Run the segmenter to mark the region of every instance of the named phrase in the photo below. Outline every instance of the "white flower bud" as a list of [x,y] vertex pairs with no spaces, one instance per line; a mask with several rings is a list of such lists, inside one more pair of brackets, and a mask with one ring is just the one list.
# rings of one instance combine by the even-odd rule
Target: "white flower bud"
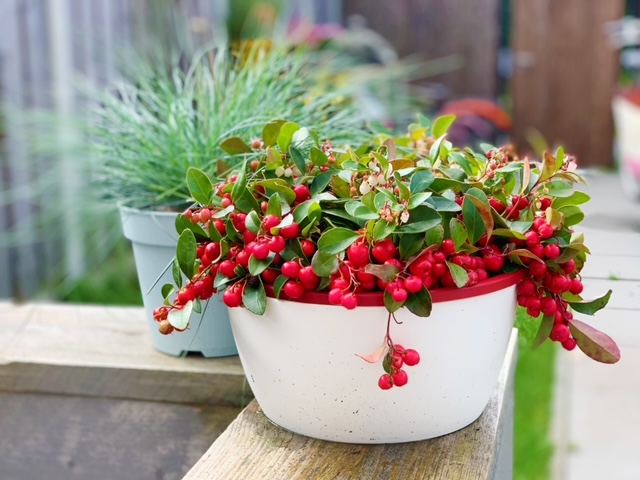
[[406,223],[409,219],[410,213],[406,210],[402,212],[400,218],[401,223]]
[[275,172],[276,176],[280,177],[284,175],[285,174],[285,170],[284,167],[280,166],[276,168]]
[[291,177],[293,173],[292,169],[290,168],[286,168],[284,171],[284,176],[287,177]]
[[371,186],[366,182],[362,182],[359,188],[360,193],[363,195],[364,195],[370,192],[371,190]]

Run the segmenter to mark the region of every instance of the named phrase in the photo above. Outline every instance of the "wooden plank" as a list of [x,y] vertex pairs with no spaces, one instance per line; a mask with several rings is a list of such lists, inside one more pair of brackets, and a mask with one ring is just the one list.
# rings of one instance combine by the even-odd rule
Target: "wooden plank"
[[495,0],[479,0],[472,2],[461,0],[450,0],[446,2],[435,0],[399,0],[392,2],[378,2],[373,9],[369,0],[343,0],[344,16],[348,24],[349,16],[360,15],[366,19],[368,27],[378,32],[394,46],[401,57],[417,53],[421,58],[434,59],[456,54],[461,56],[462,68],[442,75],[428,78],[428,82],[441,82],[449,89],[453,97],[470,95],[494,98],[497,94],[497,53],[500,29],[499,16],[499,2]]
[[243,372],[238,357],[211,359],[192,357],[180,359],[161,354],[153,349],[144,310],[139,307],[122,307],[86,306],[63,304],[29,304],[28,308],[7,303],[0,303],[0,315],[9,332],[6,342],[0,342],[0,390],[14,392],[36,392],[189,403],[237,405],[251,397],[251,393],[245,385]]
[[[512,385],[517,345],[517,333],[513,333],[497,387],[485,411],[477,421],[460,431],[431,440],[401,444],[379,445],[357,445],[320,441],[288,432],[273,424],[261,413],[257,402],[252,402],[218,439],[194,467],[189,471],[183,480],[234,480],[241,478],[283,480],[315,478],[330,479],[337,478],[365,480],[369,479],[442,478],[474,479],[511,478],[512,473],[509,468],[502,470],[496,464],[506,431],[502,430],[512,397]],[[503,458],[507,465],[511,465],[510,458]]]
[[611,280],[586,278],[583,280],[584,290],[581,296],[586,299],[599,297],[603,295],[610,289],[614,292],[607,306],[608,309],[617,309],[634,310],[638,311],[640,316],[640,281]]

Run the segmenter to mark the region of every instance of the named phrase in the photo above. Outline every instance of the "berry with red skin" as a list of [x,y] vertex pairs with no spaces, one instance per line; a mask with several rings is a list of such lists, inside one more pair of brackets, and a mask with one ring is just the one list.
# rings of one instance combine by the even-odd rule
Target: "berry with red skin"
[[528,297],[535,295],[537,293],[537,289],[536,285],[531,279],[525,279],[520,282],[516,288],[518,295],[522,295]]
[[379,388],[383,390],[388,390],[392,388],[393,387],[393,383],[391,375],[385,373],[379,378],[378,383]]
[[584,287],[582,283],[579,279],[575,278],[571,279],[570,290],[569,288],[570,293],[575,294],[573,295],[578,295],[582,292]]
[[406,372],[404,370],[400,369],[391,375],[392,376],[393,384],[396,386],[401,387],[407,384],[408,382],[408,376]]
[[430,274],[432,273],[425,273],[421,278],[422,282],[422,285],[427,289],[429,289],[433,287],[436,282],[436,279]]
[[218,269],[221,274],[228,278],[232,278],[236,276],[235,269],[237,265],[236,264],[236,263],[230,260],[223,260],[219,265],[219,269]]
[[527,309],[530,309],[534,311],[540,311],[541,307],[541,300],[534,296],[528,298],[526,306],[527,306]]
[[533,229],[537,232],[541,226],[547,224],[546,219],[543,217],[536,217],[533,222]]
[[457,286],[448,268],[444,275],[440,278],[440,283],[441,283],[443,287],[451,288]]
[[285,249],[286,245],[286,241],[283,237],[279,235],[274,235],[269,241],[267,245],[269,250],[275,253],[279,253],[283,251]]
[[539,227],[538,232],[540,238],[544,240],[548,239],[552,237],[554,233],[554,228],[550,225],[545,223]]
[[273,228],[280,224],[281,219],[274,215],[266,215],[262,221],[262,225],[264,228],[266,232],[270,232],[271,228]]
[[333,289],[338,289],[342,291],[346,290],[349,287],[350,283],[346,278],[339,276],[337,277],[332,279],[330,284],[330,288]]
[[492,197],[493,198],[489,198],[489,203],[494,210],[499,214],[502,214],[505,210],[506,207],[504,203],[497,199]]
[[409,270],[413,275],[417,276],[421,276],[431,271],[432,267],[432,263],[427,259],[417,259],[409,265]]
[[516,220],[520,215],[520,210],[513,206],[507,210],[507,214],[506,218],[510,220]]
[[560,252],[560,247],[556,244],[549,244],[544,247],[544,253],[547,258],[551,260],[554,260],[560,256],[561,250]]
[[551,297],[543,297],[540,303],[540,308],[541,312],[545,315],[550,315],[548,316],[555,315],[557,309],[557,305],[555,300]]
[[291,279],[296,279],[301,269],[301,265],[297,262],[292,260],[293,261],[288,261],[283,263],[281,267],[281,271],[283,275]]
[[538,234],[536,232],[532,231],[528,231],[525,235],[527,246],[531,247],[539,244],[540,242],[540,238]]
[[274,269],[268,268],[262,272],[261,277],[265,283],[269,284],[273,284],[279,276],[280,275],[278,271]]
[[397,255],[397,248],[394,244],[390,239],[385,239],[376,243],[373,247],[371,253],[374,259],[380,263],[383,263],[387,260],[391,259]]
[[201,259],[203,257],[206,245],[202,244],[197,246],[197,258]]
[[384,265],[390,265],[395,267],[402,271],[403,268],[403,262],[396,258],[390,258],[384,262]]
[[281,228],[280,231],[280,235],[286,239],[290,239],[294,238],[298,236],[300,232],[300,227],[297,222],[293,222],[292,224]]
[[164,319],[165,320],[160,321],[158,328],[159,332],[164,335],[168,335],[174,331],[174,327],[170,324],[168,320]]
[[347,257],[354,267],[359,268],[366,266],[369,262],[369,249],[366,244],[359,242],[351,244],[347,251]]
[[254,149],[258,149],[262,148],[263,143],[261,139],[257,138],[253,138],[251,142],[251,147]]
[[538,258],[543,259],[545,256],[545,250],[543,245],[539,244],[529,248],[529,251],[538,257]]
[[316,250],[316,246],[315,245],[311,240],[305,239],[300,242],[301,244],[301,248],[304,254],[307,258],[311,258],[314,254]]
[[431,275],[437,279],[442,278],[448,271],[448,270],[447,266],[443,263],[436,263],[432,268]]
[[191,301],[195,300],[195,290],[191,288],[183,288],[178,292],[177,297],[178,301],[183,305]]
[[204,208],[200,210],[199,215],[199,219],[201,223],[207,223],[211,218],[211,212],[208,208]]
[[517,302],[519,306],[524,307],[526,308],[528,299],[529,299],[529,296],[522,295],[518,295],[517,298]]
[[374,279],[370,281],[364,281],[360,283],[360,288],[363,290],[367,291],[376,290],[377,288],[377,284],[376,279]]
[[456,252],[455,251],[455,245],[452,239],[444,239],[442,242],[441,247],[440,247],[442,251],[443,252],[447,255],[451,255]]
[[553,277],[550,287],[549,285],[550,290],[555,293],[565,293],[569,291],[571,287],[571,280],[564,276],[560,275],[557,275]]
[[501,254],[496,254],[495,251],[483,251],[483,258],[484,268],[489,271],[495,272],[499,271],[503,268],[505,260]]
[[512,199],[512,203],[518,210],[522,210],[528,207],[529,205],[529,200],[524,196],[514,196]]
[[220,235],[225,236],[226,234],[226,227],[225,222],[219,219],[217,219],[213,221],[213,224],[216,229],[220,234]]
[[423,286],[423,282],[421,278],[417,276],[412,276],[405,278],[405,289],[410,293],[416,293],[421,290]]
[[258,260],[266,260],[269,255],[270,251],[268,245],[263,243],[260,243],[253,248],[252,256],[254,257]]
[[245,230],[243,233],[243,239],[245,243],[249,243],[255,241],[257,238],[257,234],[254,233],[248,230]]
[[564,324],[565,322],[565,320],[563,312],[561,308],[557,308],[556,312],[555,313],[554,323],[557,324]]
[[476,270],[470,270],[467,272],[468,276],[468,280],[466,286],[472,286],[477,284],[479,280],[478,279],[478,274]]
[[223,301],[227,307],[232,308],[239,307],[242,303],[242,297],[241,292],[236,289],[232,288],[226,289],[222,296]]
[[552,202],[550,198],[546,197],[544,197],[540,199],[540,210],[544,211],[548,208],[550,207]]
[[560,266],[565,274],[569,275],[573,273],[576,269],[576,263],[574,259],[571,259],[566,262],[560,265]]
[[289,297],[293,299],[299,298],[303,294],[305,290],[302,284],[292,280],[290,280],[285,283],[283,291]]
[[161,307],[156,308],[153,313],[153,316],[156,321],[160,321],[166,319],[168,314],[169,309],[165,306],[161,306]]
[[447,256],[444,252],[440,251],[437,251],[433,253],[433,259],[435,263],[443,263],[446,261],[447,257]]
[[420,356],[418,352],[416,350],[412,349],[407,349],[404,355],[404,363],[408,366],[413,366],[417,365],[420,361]]
[[540,277],[544,275],[547,271],[547,267],[545,263],[540,261],[532,261],[529,266],[529,270],[531,274],[537,277]]
[[303,202],[311,197],[309,188],[305,185],[297,185],[297,186],[293,188],[293,190],[296,196],[296,201],[299,203]]
[[577,344],[574,338],[569,338],[561,343],[564,349],[568,351],[572,351],[576,346]]
[[481,282],[488,279],[489,276],[487,272],[484,268],[481,268],[476,270],[478,278],[478,282]]
[[243,268],[247,268],[249,263],[249,261],[251,254],[246,250],[242,250],[236,255],[235,260],[236,261],[238,265],[242,266]]
[[561,343],[565,341],[570,338],[571,334],[569,329],[567,325],[561,324],[555,324],[549,336],[552,341],[556,341]]
[[329,291],[328,298],[329,302],[333,305],[341,305],[341,302],[343,294],[341,289],[337,288],[334,288]]
[[204,253],[208,258],[212,260],[212,261],[217,259],[220,256],[221,250],[220,244],[216,242],[211,242],[206,245],[204,249]]
[[267,201],[263,201],[260,203],[260,207],[262,212],[266,212],[268,209],[268,203]]
[[341,300],[341,305],[347,309],[350,310],[355,309],[357,306],[357,298],[355,294],[353,293],[348,293],[344,295],[343,296]]
[[392,297],[395,302],[400,303],[404,303],[408,297],[408,295],[407,291],[403,288],[397,288],[391,292]]
[[311,266],[306,266],[301,268],[299,272],[298,277],[300,281],[303,285],[306,290],[315,290],[318,285],[321,279],[316,275]]
[[397,369],[401,369],[404,364],[404,360],[402,355],[396,352],[394,352],[391,356],[391,364],[393,368]]
[[221,201],[221,205],[223,208],[227,208],[228,207],[232,204],[232,200],[230,198],[226,197],[224,197]]

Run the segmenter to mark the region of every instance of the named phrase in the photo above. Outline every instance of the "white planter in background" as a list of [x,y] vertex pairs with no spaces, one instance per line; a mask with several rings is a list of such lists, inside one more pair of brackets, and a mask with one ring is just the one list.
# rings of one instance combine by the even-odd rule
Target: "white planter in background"
[[203,303],[203,314],[193,313],[188,330],[182,332],[177,332],[166,336],[159,333],[158,324],[153,318],[153,310],[163,303],[161,291],[162,284],[173,283],[171,268],[162,273],[174,258],[177,242],[177,235],[174,224],[177,214],[169,212],[154,212],[121,207],[120,212],[125,237],[131,240],[146,314],[154,347],[161,352],[175,356],[181,356],[191,352],[198,352],[207,357],[216,357],[236,355],[237,350],[230,325],[227,308],[222,301],[220,295],[214,295],[207,303]]
[[381,361],[371,365],[355,355],[372,353],[382,344],[387,324],[387,313],[383,306],[359,306],[351,312],[339,306],[313,304],[268,298],[266,315],[257,316],[242,308],[230,309],[231,322],[244,370],[257,401],[268,418],[285,429],[304,435],[325,440],[352,443],[394,443],[427,439],[450,433],[468,425],[478,418],[486,406],[495,387],[507,348],[515,316],[516,304],[515,284],[521,277],[516,274],[489,281],[499,285],[500,289],[487,294],[479,294],[488,283],[456,291],[475,296],[449,301],[438,301],[435,291],[433,310],[429,318],[416,317],[404,308],[395,313],[400,325],[391,323],[391,335],[395,343],[417,350],[422,355],[419,365],[405,368],[410,378],[407,385],[383,391],[376,384],[383,372]]
[[612,107],[616,136],[617,148],[619,159],[619,169],[621,184],[626,195],[631,199],[636,201],[640,200],[640,106],[621,95],[617,95],[613,100]]

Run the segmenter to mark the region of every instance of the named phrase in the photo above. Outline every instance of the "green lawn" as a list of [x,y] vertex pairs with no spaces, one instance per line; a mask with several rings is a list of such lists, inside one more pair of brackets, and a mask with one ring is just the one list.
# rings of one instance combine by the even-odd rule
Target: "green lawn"
[[[553,450],[550,435],[552,400],[554,381],[554,363],[557,345],[547,342],[535,351],[531,349],[529,339],[534,336],[537,326],[535,322],[528,321],[524,310],[520,309],[518,313],[517,324],[521,332],[519,358],[516,374],[515,427],[515,480],[547,480],[550,476],[550,466]],[[79,303],[93,303],[114,305],[141,305],[141,295],[136,276],[130,244],[122,242],[114,251],[104,266],[78,283],[72,290],[60,295],[57,299]]]

